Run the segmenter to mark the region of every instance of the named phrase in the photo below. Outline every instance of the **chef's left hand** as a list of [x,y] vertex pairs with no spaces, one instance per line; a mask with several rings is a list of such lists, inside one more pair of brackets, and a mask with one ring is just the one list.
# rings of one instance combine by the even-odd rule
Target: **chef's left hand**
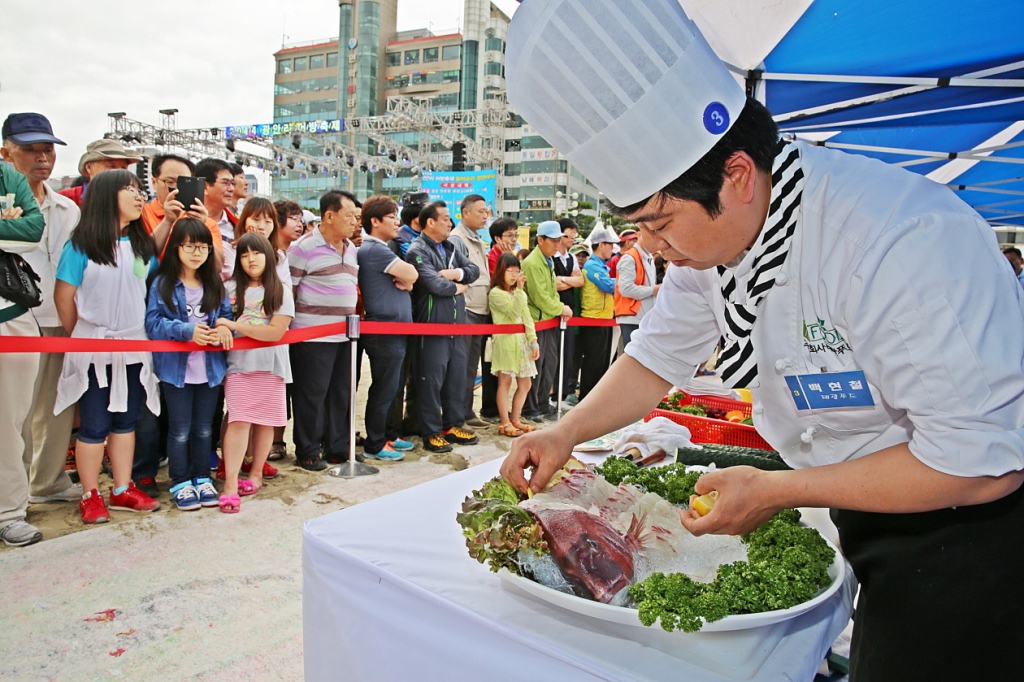
[[736,466],[708,473],[700,477],[694,487],[698,496],[717,490],[718,494],[714,507],[706,516],[701,517],[693,508],[693,495],[690,501],[690,508],[680,512],[682,524],[696,537],[707,533],[737,535],[745,534],[761,526],[773,515],[782,508],[773,494],[772,475],[781,472],[766,472],[750,466]]

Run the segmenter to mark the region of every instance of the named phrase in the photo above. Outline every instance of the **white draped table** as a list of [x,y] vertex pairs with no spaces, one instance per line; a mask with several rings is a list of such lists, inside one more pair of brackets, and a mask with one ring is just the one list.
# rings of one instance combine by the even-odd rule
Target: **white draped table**
[[690,680],[701,682],[736,680],[811,680],[829,646],[849,622],[855,584],[851,576],[831,599],[800,617],[771,626],[734,632],[689,634],[613,624],[562,610],[505,585],[498,576],[469,557],[455,516],[464,497],[498,472],[500,459],[307,522],[303,534],[303,632],[306,681],[333,680],[377,682],[430,680],[488,682],[503,680]]

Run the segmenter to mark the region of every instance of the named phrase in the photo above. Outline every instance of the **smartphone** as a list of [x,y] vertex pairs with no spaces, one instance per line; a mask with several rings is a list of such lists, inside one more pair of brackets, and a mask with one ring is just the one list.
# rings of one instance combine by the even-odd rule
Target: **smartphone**
[[187,176],[178,176],[177,181],[177,185],[178,193],[175,198],[183,204],[186,211],[191,209],[196,200],[203,204],[205,191],[205,182],[202,178],[198,178]]

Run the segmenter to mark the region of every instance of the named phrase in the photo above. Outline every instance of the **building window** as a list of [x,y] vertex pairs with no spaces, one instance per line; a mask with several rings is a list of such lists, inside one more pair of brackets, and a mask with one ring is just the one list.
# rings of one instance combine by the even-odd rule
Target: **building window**
[[442,83],[460,82],[460,70],[450,70],[442,72]]
[[423,48],[423,62],[425,63],[438,61],[439,57],[439,47],[431,47],[429,48]]
[[442,47],[442,60],[448,60],[461,59],[461,45],[450,45]]
[[307,57],[298,57],[294,59],[294,70],[295,72],[307,70]]
[[519,200],[519,187],[505,187],[504,190],[504,200]]
[[327,53],[326,58],[326,65],[328,68],[333,67],[337,67],[338,63],[338,55],[337,51],[332,53]]
[[505,176],[517,176],[521,174],[521,164],[517,163],[512,164],[505,164],[505,168],[504,173]]
[[436,96],[432,99],[431,104],[433,108],[446,107],[458,107],[459,93],[445,93]]
[[386,58],[386,65],[389,67],[400,66],[402,62],[402,52],[388,52]]
[[504,51],[504,41],[500,38],[487,38],[485,42],[485,51]]
[[404,64],[408,65],[415,64],[419,64],[419,50],[407,50],[404,54]]
[[278,61],[278,74],[287,74],[292,72],[292,59],[283,59]]
[[310,56],[309,61],[309,69],[318,69],[324,67],[324,55],[316,55]]
[[485,65],[485,75],[491,75],[504,76],[504,69],[503,65],[499,62],[487,62]]

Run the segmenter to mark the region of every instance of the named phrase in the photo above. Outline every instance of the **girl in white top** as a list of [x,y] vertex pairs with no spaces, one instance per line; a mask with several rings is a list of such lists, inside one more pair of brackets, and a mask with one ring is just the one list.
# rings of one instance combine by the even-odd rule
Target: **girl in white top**
[[[62,326],[72,337],[145,340],[146,278],[157,265],[154,246],[140,218],[145,199],[138,177],[126,170],[111,170],[98,174],[90,183],[83,203],[81,218],[63,250],[57,269],[54,299]],[[86,524],[109,521],[109,514],[97,489],[105,440],[113,472],[114,486],[110,492],[110,508],[132,511],[154,511],[161,505],[134,486],[130,480],[134,453],[135,423],[144,394],[151,412],[159,414],[160,405],[150,352],[115,352],[69,353],[65,356],[54,413],[58,414],[78,401],[81,421],[76,446],[77,469],[85,492],[79,508]]]
[[235,260],[235,252],[240,239],[245,233],[254,232],[261,234],[271,243],[275,251],[274,266],[281,282],[290,283],[290,271],[287,258],[281,243],[281,230],[278,218],[278,213],[273,203],[261,196],[248,199],[238,219],[238,237],[230,244],[230,255],[226,249],[222,275],[225,281],[230,280],[234,272]]
[[[228,351],[228,365],[225,383],[225,400],[228,410],[228,423],[223,440],[225,482],[220,501],[221,512],[234,513],[240,510],[240,496],[252,495],[262,487],[262,473],[273,439],[273,428],[286,424],[285,385],[292,380],[287,345]],[[233,278],[227,284],[228,294],[233,297],[234,321],[222,318],[217,321],[217,327],[226,327],[237,335],[274,343],[282,338],[294,316],[294,303],[290,287],[284,286],[274,268],[268,267],[268,262],[275,257],[275,252],[268,240],[259,233],[251,232],[243,235],[237,244],[237,252]],[[251,431],[253,461],[248,480],[239,480],[239,473],[249,444]]]

